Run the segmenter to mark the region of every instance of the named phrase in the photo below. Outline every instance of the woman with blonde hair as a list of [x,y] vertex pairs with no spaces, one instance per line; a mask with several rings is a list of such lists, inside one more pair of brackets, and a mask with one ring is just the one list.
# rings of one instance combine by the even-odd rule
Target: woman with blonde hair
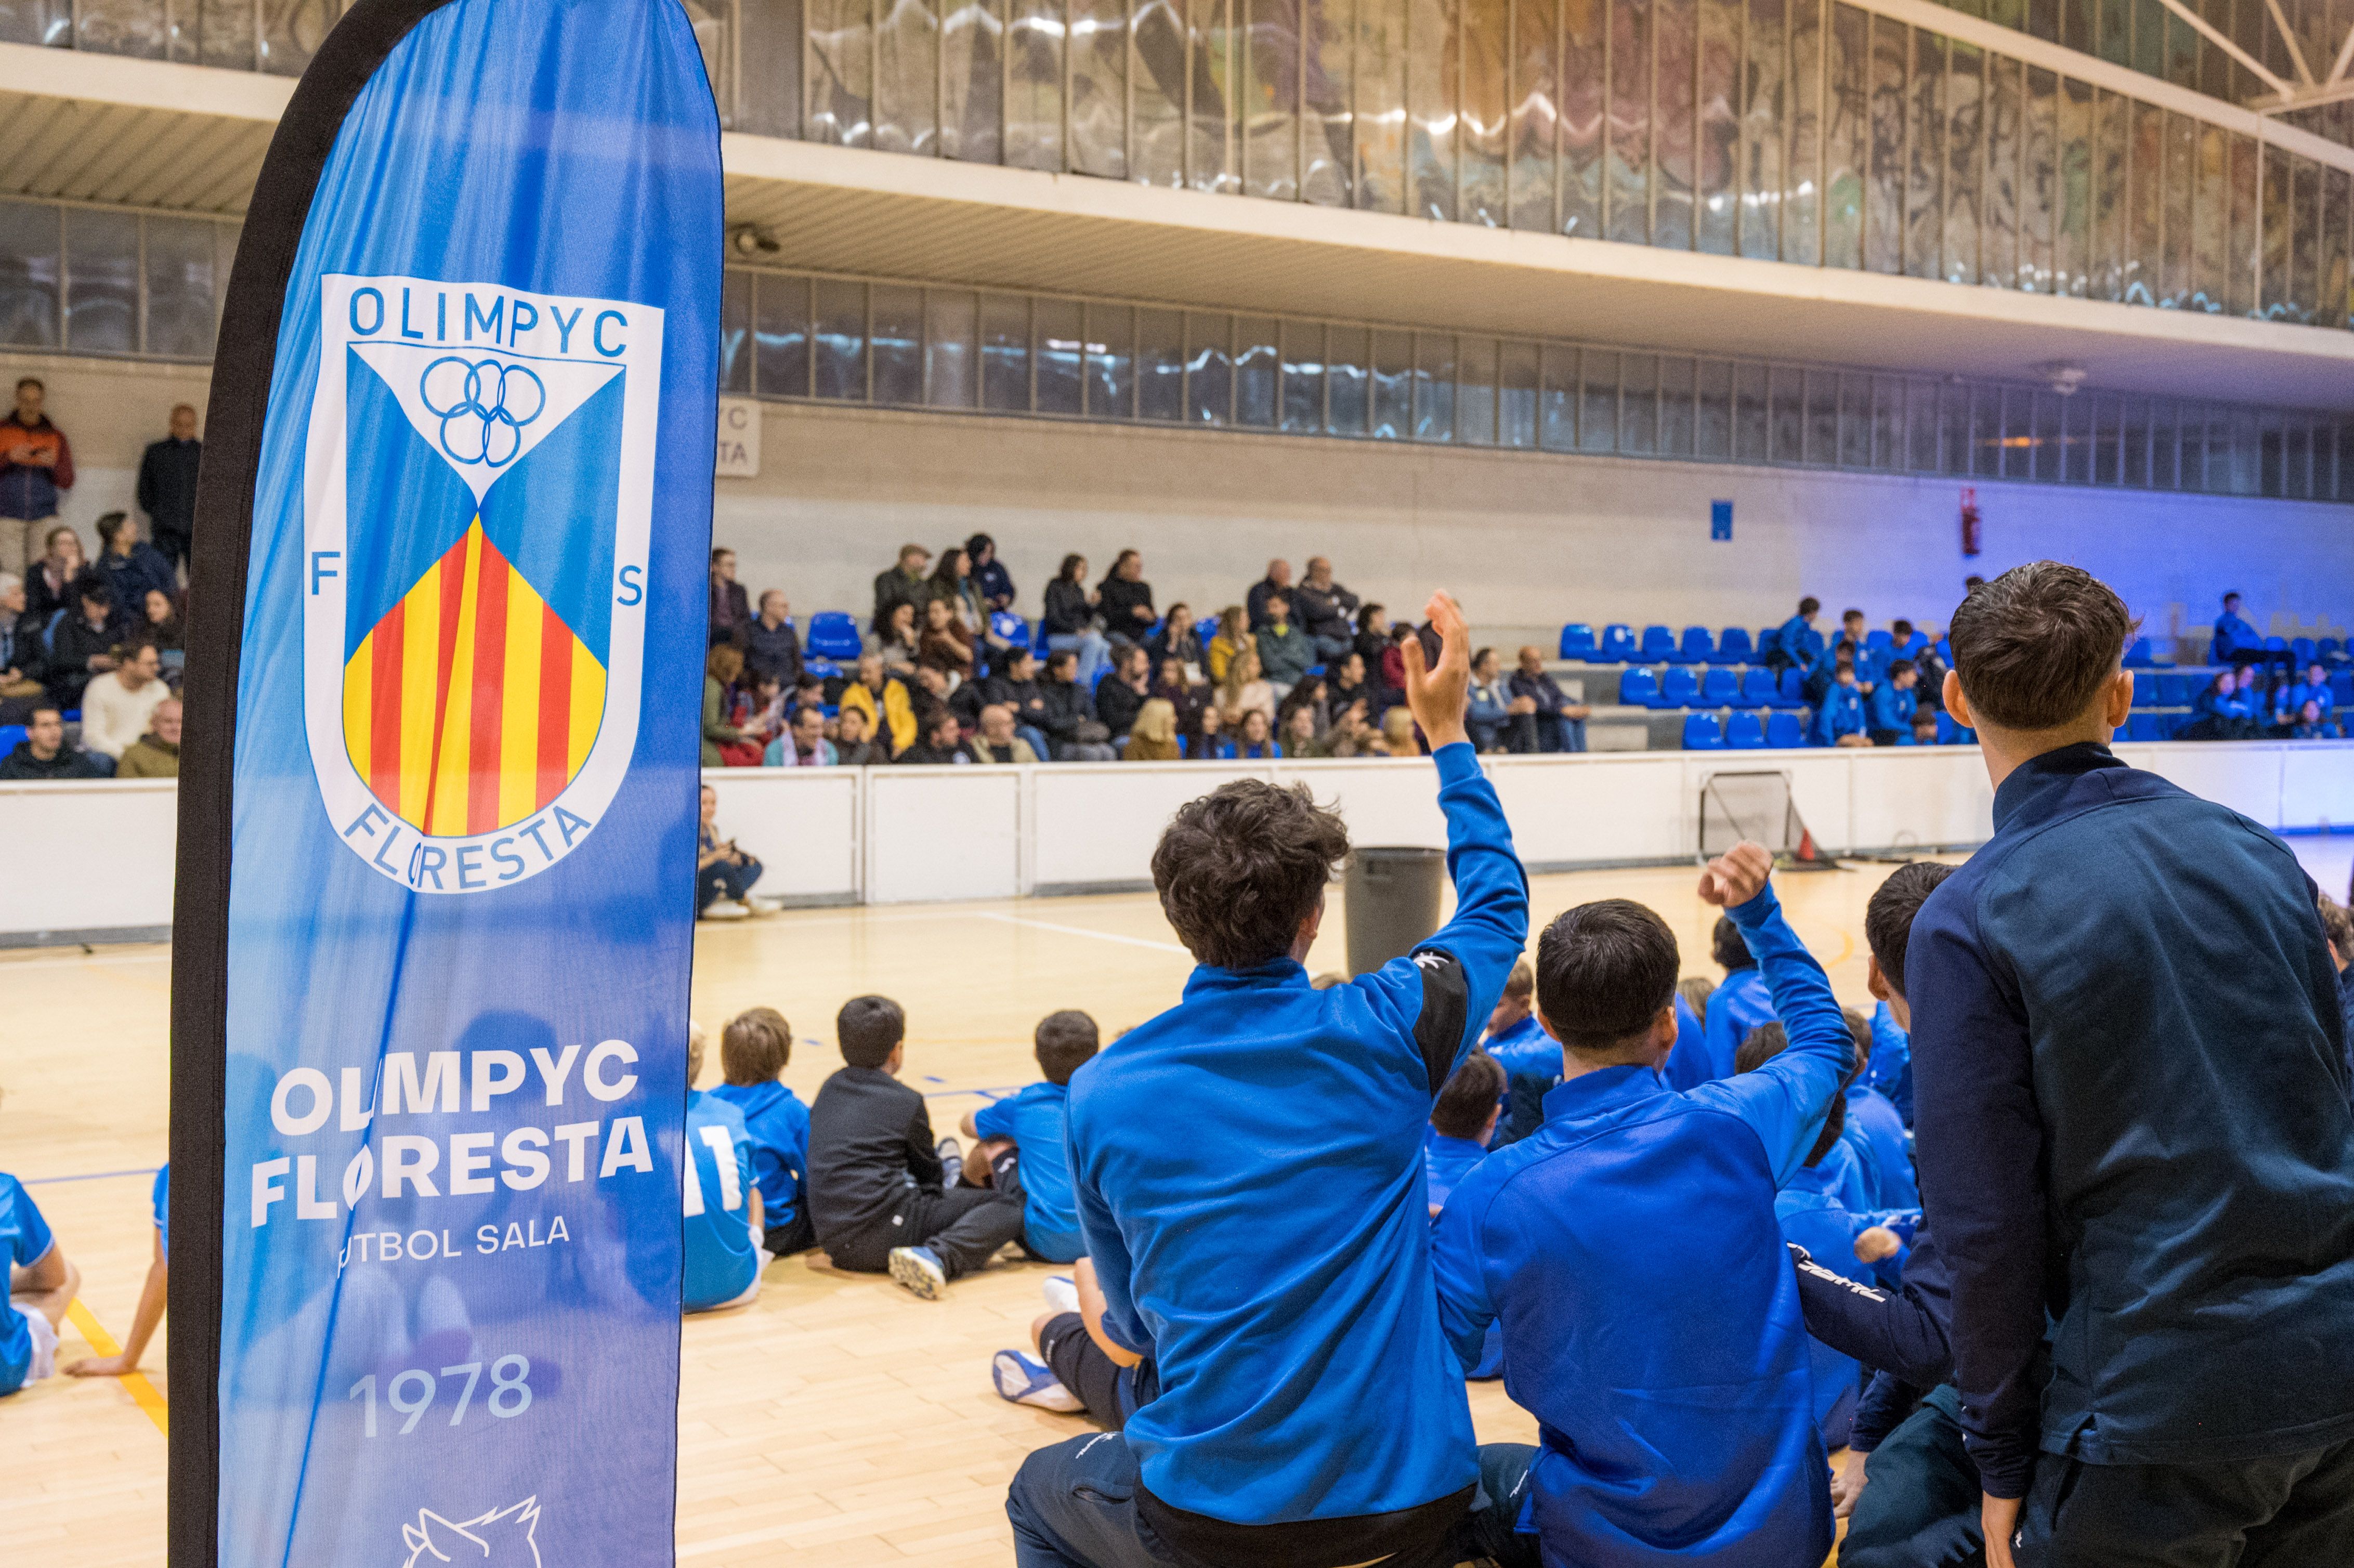
[[1378,754],[1394,758],[1413,758],[1422,754],[1415,731],[1415,724],[1410,711],[1401,704],[1385,710],[1381,722]]
[[1272,729],[1276,705],[1273,686],[1262,677],[1258,658],[1255,649],[1247,646],[1237,651],[1228,662],[1220,691],[1220,703],[1227,726],[1239,732],[1243,714],[1254,711],[1264,713]]
[[748,746],[756,757],[764,745],[769,727],[764,718],[758,718],[743,729],[726,722],[730,687],[740,678],[744,669],[743,652],[730,642],[712,648],[707,655],[702,714],[701,766],[708,768],[734,765],[725,749]]
[[1255,639],[1249,630],[1246,612],[1242,606],[1229,606],[1221,613],[1218,630],[1208,644],[1205,653],[1207,673],[1213,684],[1223,684],[1230,661],[1237,652],[1255,648]]
[[1123,760],[1144,761],[1175,761],[1183,756],[1177,739],[1177,722],[1174,705],[1166,699],[1155,697],[1143,703],[1129,733],[1129,743],[1122,755]]

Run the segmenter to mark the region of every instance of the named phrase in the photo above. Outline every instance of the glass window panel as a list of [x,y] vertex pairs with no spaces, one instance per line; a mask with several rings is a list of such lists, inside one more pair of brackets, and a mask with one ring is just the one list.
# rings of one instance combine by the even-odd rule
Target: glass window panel
[[1445,221],[1458,217],[1456,181],[1457,160],[1456,135],[1458,122],[1459,45],[1455,36],[1455,9],[1444,0],[1405,0],[1406,153],[1410,186],[1408,212]]
[[1325,429],[1324,389],[1324,347],[1325,327],[1322,323],[1288,321],[1282,323],[1281,408],[1280,428],[1288,432],[1320,433]]
[[1532,232],[1552,232],[1555,226],[1555,201],[1558,85],[1555,73],[1560,0],[1512,0],[1511,79],[1509,90],[1510,216],[1511,228]]
[[872,397],[877,404],[915,405],[922,401],[923,366],[922,362],[923,291],[913,286],[876,283],[871,288]]
[[2105,90],[2095,94],[2091,277],[2087,291],[2091,297],[2110,301],[2123,301],[2126,285],[2126,255],[2129,238],[2129,159],[2131,102]]
[[1278,345],[1279,324],[1274,318],[1235,317],[1235,424],[1248,428],[1271,429],[1277,425],[1280,356]]
[[2094,398],[2084,396],[2073,396],[2059,399],[2062,450],[2062,482],[2072,484],[2091,483],[2092,449],[2090,424],[2094,407]]
[[754,384],[759,397],[809,397],[811,378],[810,279],[793,275],[762,274],[757,278],[754,299],[755,320],[753,342]]
[[1540,440],[1545,450],[1565,451],[1576,449],[1576,419],[1578,393],[1579,351],[1572,346],[1548,344],[1543,347]]
[[875,6],[874,57],[875,81],[873,145],[879,150],[930,156],[937,153],[940,77],[940,30],[935,5],[955,0],[880,0]]
[[1740,145],[1740,123],[1736,79],[1742,58],[1740,0],[1700,0],[1699,89],[1694,175],[1698,228],[1694,248],[1711,254],[1730,255],[1737,252],[1738,206],[1736,194]]
[[2057,156],[2059,174],[2052,285],[2054,291],[2080,298],[2088,294],[2092,227],[2092,173],[2094,145],[2092,88],[2080,81],[2064,78],[2060,84]]
[[1288,0],[1233,0],[1236,15],[1243,19],[1243,81],[1238,101],[1237,138],[1245,194],[1273,199],[1298,199],[1298,90],[1300,62],[1295,11]]
[[2179,440],[2178,405],[2172,398],[2154,399],[2150,421],[2151,461],[2151,484],[2153,488],[2169,490],[2177,488],[2179,482]]
[[2150,482],[2150,460],[2149,398],[2134,396],[2122,399],[2120,440],[2121,482],[2127,488],[2147,489]]
[[854,281],[821,278],[813,281],[813,296],[814,395],[820,397],[864,401],[868,394],[865,360],[866,285]]
[[1351,205],[1353,126],[1351,106],[1354,61],[1352,51],[1354,6],[1319,5],[1307,7],[1303,82],[1305,92],[1302,121],[1303,164],[1301,179],[1303,199],[1320,206],[1344,207]]
[[[2260,493],[2262,476],[2262,426],[2254,410],[2234,409],[2230,411],[2231,429],[2229,493],[2251,495]],[[2216,465],[2211,446],[2210,471],[2211,475]]]
[[1354,157],[1353,203],[1363,209],[1396,213],[1410,210],[1405,157],[1408,131],[1405,113],[1406,0],[1358,0],[1354,21],[1352,143]]
[[217,322],[220,303],[224,301],[241,233],[241,224],[237,222],[220,222],[214,225],[215,245],[215,261],[214,275],[217,282],[216,317]]
[[1667,355],[1660,357],[1659,372],[1659,452],[1666,457],[1691,457],[1694,448],[1694,361],[1682,356]]
[[942,154],[957,160],[995,164],[1002,160],[1004,93],[1003,26],[991,0],[938,0],[946,11],[943,27],[939,139]]
[[1951,282],[1975,285],[1979,280],[1980,202],[1985,185],[1986,106],[1983,53],[1974,47],[1955,40],[1949,44],[1946,95],[1943,276]]
[[2299,323],[2313,323],[2318,313],[2319,220],[2320,215],[2319,165],[2301,157],[2290,161],[2292,178],[2291,217],[2293,249],[2288,319]]
[[2018,245],[2020,199],[2020,178],[2024,113],[2020,62],[2004,56],[1989,55],[1985,58],[1986,154],[1987,158],[1979,242],[1979,279],[1987,286],[2007,289],[2020,285]]
[[2154,77],[2164,76],[2164,45],[2167,17],[2158,0],[2132,0],[2131,8],[2132,40],[2128,60],[2135,69]]
[[1739,254],[1754,259],[1780,260],[1781,224],[1789,111],[1788,63],[1785,0],[1747,0],[1744,68],[1737,75],[1737,89],[1743,95],[1737,188],[1740,217]]
[[1022,296],[985,293],[981,296],[979,341],[981,345],[982,407],[992,411],[1028,412],[1032,407],[1030,300]]
[[2160,302],[2168,308],[2182,308],[2190,303],[2195,288],[2193,278],[2193,198],[2195,194],[2199,122],[2187,115],[2170,112],[2166,118],[2163,159],[2163,249]]
[[[153,58],[164,58],[165,48],[164,6],[161,0],[75,0],[70,9],[74,24],[72,47],[79,50]],[[319,8],[332,17],[334,7],[324,5]]]
[[1872,431],[1870,466],[1881,471],[1896,471],[1904,468],[1903,382],[1892,376],[1873,377],[1872,418]]
[[1185,183],[1185,99],[1189,79],[1186,31],[1180,0],[1131,0],[1130,19],[1134,64],[1127,117],[1131,179],[1164,188],[1182,188]]
[[2091,483],[2110,487],[2119,483],[2117,432],[2120,411],[2119,398],[2113,393],[2080,392],[2078,401],[2087,405],[2091,454]]
[[1452,0],[1458,34],[1456,50],[1460,61],[1460,112],[1457,131],[1459,189],[1457,216],[1463,221],[1498,228],[1510,225],[1506,168],[1512,19],[1512,0]]
[[970,409],[979,406],[978,297],[970,291],[927,290],[926,369],[925,402],[935,407]]
[[1561,23],[1560,232],[1581,238],[1598,238],[1603,232],[1601,218],[1607,157],[1606,138],[1606,59],[1609,7],[1596,0],[1559,0]]
[[1509,340],[1500,345],[1498,377],[1499,413],[1498,445],[1518,449],[1533,448],[1537,442],[1537,414],[1539,397],[1539,344],[1523,340]]
[[1089,303],[1087,308],[1086,405],[1089,418],[1124,419],[1133,416],[1135,394],[1133,347],[1136,314],[1132,307]]
[[1981,477],[2000,477],[2002,471],[2003,430],[2000,387],[1981,386],[1970,388],[1972,407],[1972,460],[1970,471]]
[[2045,389],[2033,392],[2033,429],[2032,477],[2043,482],[2058,482],[2062,478],[2062,435],[2061,426],[2062,407],[2064,401],[2058,394]]
[[2228,312],[2240,315],[2253,314],[2260,309],[2260,293],[2257,284],[2262,246],[2258,190],[2261,166],[2259,145],[2251,137],[2231,137],[2232,210],[2228,263],[2231,270]]
[[[752,134],[790,138],[799,137],[802,122],[801,65],[805,49],[801,0],[737,0],[737,23],[730,41],[737,87],[733,110],[723,128]],[[191,58],[192,31],[183,20],[187,7],[175,5],[174,58]]]
[[1733,457],[1733,365],[1723,360],[1701,359],[1697,366],[1695,454],[1703,459],[1725,460]]
[[1770,367],[1770,414],[1772,431],[1770,461],[1779,463],[1799,463],[1805,461],[1806,401],[1803,371],[1794,366],[1775,366]]
[[2203,404],[2186,402],[2180,406],[2178,422],[2179,449],[2178,486],[2185,491],[2204,492],[2208,487],[2205,467],[2205,440],[2207,409]]
[[1906,91],[1908,118],[1904,187],[1904,270],[1910,276],[1935,279],[1943,277],[1942,240],[1946,58],[1945,39],[1932,32],[1917,29],[1911,34],[1913,69]]
[[1233,324],[1227,315],[1188,312],[1185,318],[1186,351],[1186,419],[1195,424],[1225,425],[1232,418],[1234,386],[1232,360]]
[[1811,266],[1822,262],[1822,175],[1825,147],[1825,76],[1822,65],[1822,0],[1785,0],[1789,38],[1788,153],[1784,176],[1781,260]]
[[1872,18],[1866,80],[1869,140],[1865,196],[1864,265],[1867,270],[1890,274],[1903,272],[1906,184],[1905,162],[1908,111],[1906,86],[1909,33],[1904,24],[1884,16]]
[[2285,442],[2281,416],[2276,412],[2260,413],[2259,462],[2260,493],[2272,497],[2281,497],[2285,493]]
[[1854,270],[1862,266],[1866,199],[1872,148],[1870,15],[1849,6],[1835,5],[1831,7],[1828,121],[1824,163],[1826,196],[1823,265]]
[[2130,303],[2155,304],[2163,287],[2163,194],[2164,111],[2157,106],[2136,102],[2130,124],[2128,215],[2125,297]]
[[[260,7],[262,25],[262,69],[278,75],[299,76],[345,7],[335,0],[320,0],[313,5]],[[709,67],[709,41],[716,24],[708,22],[695,28],[706,45],[706,70]],[[64,44],[63,36],[52,36],[47,42]],[[62,12],[66,7],[55,5],[53,15]]]
[[1003,163],[1009,166],[1054,171],[1064,169],[1064,27],[1061,0],[1007,0],[1007,60],[1005,75]]
[[2060,200],[2057,161],[2057,77],[2051,71],[2030,67],[2025,73],[2025,132],[2021,151],[2019,288],[2039,292],[2053,292],[2053,254]]
[[[1035,380],[1034,408],[1038,413],[1076,416],[1083,411],[1084,328],[1082,304],[1076,301],[1041,297],[1033,300],[1033,351]],[[878,355],[881,333],[879,303],[877,318]],[[881,397],[878,357],[878,402]]]
[[1334,435],[1363,436],[1368,432],[1371,368],[1369,333],[1366,328],[1334,325],[1326,328],[1328,429]]
[[1657,452],[1659,432],[1658,360],[1651,355],[1622,354],[1620,359],[1619,451],[1645,455]]
[[2196,126],[2195,190],[2192,198],[2192,271],[2187,308],[2217,313],[2226,308],[2229,295],[2229,240],[2231,205],[2229,134],[2213,124]]
[[1650,241],[1651,93],[1651,0],[1615,0],[1609,7],[1609,48],[1606,192],[1604,233],[1610,239],[1640,244]]
[[2354,285],[2354,278],[2349,278],[2349,244],[2354,244],[2354,235],[2349,235],[2349,208],[2354,207],[2354,179],[2344,171],[2330,169],[2323,171],[2323,199],[2317,324],[2342,329],[2349,324],[2349,287]]
[[1867,470],[1872,467],[1872,406],[1871,376],[1858,372],[1840,375],[1837,454],[1834,460],[1840,466],[1854,470]]
[[[145,344],[148,355],[200,360],[213,354],[217,307],[215,249],[217,226],[214,222],[150,217],[144,220]],[[723,355],[748,363],[748,279],[723,304],[734,304],[732,323],[723,328]]]
[[1178,312],[1139,308],[1136,316],[1136,368],[1139,418],[1175,422],[1184,417],[1184,376],[1183,319]]
[[1414,380],[1414,440],[1444,443],[1455,439],[1456,379],[1458,367],[1456,341],[1453,334],[1421,333],[1415,334],[1416,361]]
[[1767,369],[1763,364],[1744,363],[1734,366],[1735,398],[1734,408],[1734,458],[1743,462],[1762,463],[1771,460]]
[[805,138],[810,141],[850,146],[871,145],[874,51],[872,0],[804,0],[807,48],[804,65]]
[[134,214],[83,208],[65,208],[67,255],[67,345],[77,352],[121,354],[134,353],[138,345],[139,220]]
[[1838,372],[1812,368],[1805,372],[1807,411],[1805,440],[1805,461],[1813,464],[1830,465],[1839,462],[1840,376]]
[[1695,120],[1694,116],[1696,0],[1650,0],[1653,24],[1653,244],[1675,249],[1691,249],[1693,244]]
[[1070,166],[1076,172],[1117,179],[1127,177],[1129,44],[1127,31],[1126,0],[1068,0]]
[[2288,421],[2285,434],[2285,483],[2282,493],[2289,499],[2308,499],[2311,495],[2311,477],[2312,457],[2309,422],[2302,417],[2291,417]]
[[1617,445],[1619,357],[1616,353],[1588,349],[1582,352],[1581,408],[1579,432],[1581,450],[1591,452],[1608,452]]
[[[752,393],[750,336],[754,279],[750,273],[730,270],[723,274],[718,389],[724,395],[748,396]],[[157,352],[158,299],[153,286],[155,267],[154,235],[152,231],[148,264],[151,283],[149,304],[149,352]],[[212,337],[210,317],[204,322],[206,341]],[[164,220],[150,219],[151,231],[162,228]]]
[[1938,387],[1943,437],[1943,458],[1940,467],[1947,474],[1962,475],[1973,473],[1976,457],[1973,424],[1975,401],[1968,387],[1950,381]]
[[1463,443],[1484,446],[1496,444],[1497,343],[1492,339],[1468,336],[1458,340],[1458,349],[1455,439]]
[[1373,373],[1371,414],[1373,434],[1379,439],[1408,439],[1413,425],[1413,334],[1377,330],[1373,333]]
[[1906,468],[1918,472],[1936,472],[1941,467],[1939,389],[1935,382],[1914,380],[1904,384],[1909,429]]
[[2031,388],[2007,387],[2000,389],[2003,418],[2001,473],[2006,478],[2025,479],[2032,477],[2034,441],[2032,422],[2034,396]]

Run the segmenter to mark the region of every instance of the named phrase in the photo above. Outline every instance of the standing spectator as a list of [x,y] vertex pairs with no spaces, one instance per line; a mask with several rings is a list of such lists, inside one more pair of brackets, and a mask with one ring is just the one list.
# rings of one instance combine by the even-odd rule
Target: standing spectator
[[1035,657],[1027,647],[1014,649],[1002,673],[990,676],[983,684],[982,696],[988,704],[1005,706],[1013,715],[1018,735],[1027,741],[1041,761],[1047,760],[1050,754],[1044,728],[1047,703],[1037,680],[1038,668]]
[[1153,635],[1148,643],[1156,669],[1167,659],[1175,658],[1185,667],[1186,679],[1193,684],[1204,683],[1206,665],[1204,649],[1189,607],[1181,601],[1168,607],[1161,630]]
[[90,678],[82,696],[82,742],[88,749],[117,760],[145,734],[156,706],[169,696],[168,686],[161,680],[158,654],[153,644],[143,641],[125,649],[116,669]]
[[982,764],[1002,765],[1033,764],[1044,760],[1018,731],[1012,710],[1002,705],[990,704],[980,708],[978,735],[970,747],[975,760]]
[[1143,704],[1129,731],[1129,742],[1121,754],[1123,760],[1161,762],[1179,760],[1184,756],[1179,740],[1176,709],[1164,698],[1155,697]]
[[746,589],[736,580],[737,562],[735,552],[725,547],[716,547],[711,551],[709,573],[709,641],[712,645],[740,640],[752,620]]
[[776,907],[770,901],[751,899],[748,890],[758,879],[764,868],[758,859],[742,851],[732,839],[720,841],[716,829],[716,791],[706,783],[701,789],[697,873],[697,911],[699,918],[741,918],[750,915],[775,914]]
[[94,675],[113,670],[119,662],[115,648],[123,630],[116,618],[110,589],[101,577],[86,573],[73,590],[77,606],[48,633],[44,678],[50,694],[69,711],[80,708],[84,689]]
[[1132,548],[1121,550],[1097,592],[1098,609],[1108,633],[1136,642],[1143,642],[1159,619],[1153,608],[1151,588],[1143,578],[1141,553]]
[[1245,630],[1251,630],[1264,624],[1266,620],[1265,607],[1267,598],[1279,593],[1289,597],[1293,581],[1292,567],[1287,560],[1276,559],[1269,561],[1265,577],[1247,590],[1246,599],[1247,617]]
[[1017,597],[1015,587],[1008,570],[996,557],[996,547],[992,537],[985,533],[974,533],[965,545],[971,578],[977,586],[981,601],[989,611],[1010,612]]
[[803,669],[802,653],[786,595],[781,590],[769,589],[760,594],[758,615],[744,628],[743,644],[746,666],[756,675],[770,677],[790,692],[798,683]]
[[962,678],[973,673],[974,661],[970,634],[958,615],[954,599],[938,597],[926,604],[917,642],[917,664]]
[[94,569],[111,588],[115,606],[126,619],[143,619],[145,596],[150,590],[170,594],[177,585],[172,564],[157,549],[141,540],[136,523],[122,512],[111,512],[100,517],[95,524],[102,544]]
[[36,673],[42,663],[38,629],[26,612],[27,599],[23,579],[13,572],[0,572],[0,724],[20,723],[30,711],[29,705],[46,696],[46,691]]
[[1066,554],[1055,577],[1044,589],[1042,622],[1050,652],[1071,652],[1076,656],[1077,679],[1083,687],[1091,691],[1108,662],[1109,645],[1097,625],[1101,594],[1086,587],[1087,565],[1084,556]]
[[707,655],[702,713],[701,766],[710,768],[736,765],[726,754],[731,748],[751,746],[750,766],[758,763],[769,732],[766,715],[756,715],[748,726],[741,727],[727,722],[730,689],[743,672],[744,661],[741,651],[730,643],[712,647]]
[[1264,673],[1279,701],[1306,676],[1310,666],[1318,662],[1316,646],[1299,625],[1293,621],[1288,600],[1280,594],[1270,596],[1267,603],[1267,622],[1256,632],[1256,649]]
[[2263,635],[2241,615],[2242,595],[2236,591],[2225,593],[2221,601],[2222,611],[2214,623],[2210,662],[2216,664],[2229,664],[2246,655],[2264,656],[2264,641]]
[[2344,1374],[2354,1362],[2354,1129],[2349,1129],[2345,1023],[2313,884],[2285,844],[2243,817],[2118,760],[2106,743],[2129,714],[2134,684],[2119,661],[2134,626],[2121,599],[2080,568],[2043,561],[2014,568],[1973,594],[1954,615],[1946,706],[1977,733],[1994,792],[1994,835],[1928,895],[1910,930],[1907,957],[1920,1186],[1952,1276],[1951,1332],[1963,1428],[1980,1478],[1988,1565],[2069,1565],[2344,1563],[2354,1553],[2354,1421]]
[[902,751],[895,760],[897,765],[970,765],[976,759],[962,742],[960,727],[955,715],[942,709],[929,715],[917,744]]
[[844,767],[863,767],[888,762],[888,749],[870,737],[871,716],[865,709],[843,706],[837,716],[834,745],[838,765]]
[[1077,680],[1078,655],[1066,649],[1051,654],[1042,693],[1045,700],[1041,726],[1053,745],[1053,761],[1109,761],[1117,758],[1107,726],[1098,720],[1088,689]]
[[[1534,699],[1513,695],[1502,674],[1500,658],[1492,648],[1482,647],[1473,657],[1466,726],[1477,751],[1495,752],[1504,733],[1520,715],[1529,715],[1533,732]],[[1532,732],[1527,750],[1536,749]]]
[[192,544],[197,480],[202,444],[197,438],[197,413],[191,405],[182,403],[170,411],[167,436],[144,449],[136,482],[135,502],[146,514],[154,544],[175,570],[188,562]]
[[[1507,691],[1514,699],[1527,698],[1530,704],[1526,715],[1532,722],[1526,731],[1515,725],[1513,749],[1549,752],[1583,752],[1586,749],[1585,721],[1591,713],[1588,705],[1570,701],[1544,668],[1542,650],[1530,644],[1520,649],[1517,668],[1507,683]],[[1522,738],[1534,738],[1533,747],[1523,747]]]
[[59,493],[72,487],[75,478],[71,449],[64,434],[44,413],[45,387],[39,379],[26,376],[16,386],[16,407],[5,419],[0,419],[0,569],[22,570],[31,560],[34,541],[58,514]]
[[886,668],[899,673],[914,669],[918,662],[921,645],[917,607],[912,603],[899,600],[889,607],[886,619],[871,629],[866,652],[878,657]]
[[117,778],[175,778],[178,776],[183,709],[179,698],[168,696],[155,705],[146,732],[122,753],[116,768]]
[[[28,565],[26,573],[27,606],[25,612],[37,632],[45,628],[58,610],[69,608],[73,587],[88,571],[80,537],[70,526],[60,524],[51,529],[44,540],[44,555]],[[10,524],[0,518],[0,536],[6,535]]]
[[1239,606],[1229,606],[1221,613],[1219,628],[1207,647],[1205,669],[1209,684],[1223,684],[1228,666],[1235,653],[1255,645],[1255,637],[1248,625],[1245,609]]
[[824,714],[816,706],[802,706],[794,711],[788,727],[766,747],[762,760],[767,767],[832,767],[840,764],[840,756],[834,744],[824,737]]
[[1124,645],[1115,659],[1113,668],[1097,685],[1094,695],[1097,716],[1115,742],[1129,733],[1138,713],[1151,695],[1150,656],[1143,647],[1132,643]]
[[[137,625],[137,635],[154,643],[160,655],[165,680],[177,690],[185,663],[186,649],[184,623],[177,594],[151,588],[143,598],[144,617]],[[5,659],[0,657],[0,666],[5,666]]]
[[84,779],[110,777],[112,769],[111,758],[93,757],[66,744],[61,713],[52,702],[38,702],[29,715],[27,736],[0,763],[0,781]]
[[901,602],[918,607],[931,596],[927,574],[931,558],[929,551],[913,543],[901,546],[896,566],[877,575],[873,586],[874,607],[870,624],[878,630],[891,624],[893,608]]
[[1257,711],[1266,715],[1271,727],[1277,701],[1271,684],[1262,678],[1258,658],[1255,649],[1246,649],[1237,653],[1228,664],[1226,678],[1219,691],[1219,704],[1227,730],[1239,733],[1244,714]]
[[1333,658],[1344,652],[1351,641],[1349,620],[1359,606],[1358,597],[1334,581],[1331,560],[1320,556],[1308,560],[1305,578],[1291,598],[1299,621],[1324,660]]

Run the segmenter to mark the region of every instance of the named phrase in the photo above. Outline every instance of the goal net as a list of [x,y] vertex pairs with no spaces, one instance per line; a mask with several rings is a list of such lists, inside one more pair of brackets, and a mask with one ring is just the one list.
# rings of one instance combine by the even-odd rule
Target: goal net
[[1773,853],[1778,864],[1789,869],[1833,869],[1836,863],[1821,853],[1796,807],[1789,776],[1780,770],[1712,773],[1702,783],[1700,805],[1700,853],[1703,860],[1721,855],[1744,840],[1757,842]]

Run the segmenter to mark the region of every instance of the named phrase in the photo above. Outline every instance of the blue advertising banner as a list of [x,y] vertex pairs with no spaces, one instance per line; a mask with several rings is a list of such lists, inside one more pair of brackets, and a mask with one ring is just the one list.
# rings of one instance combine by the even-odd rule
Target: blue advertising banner
[[194,1155],[217,1228],[217,1346],[196,1345],[215,1405],[209,1432],[175,1433],[174,1555],[234,1564],[650,1564],[672,1561],[681,1277],[681,1161],[723,214],[716,114],[694,34],[675,0],[365,0],[322,52],[281,128],[256,196],[222,336],[203,515],[242,535],[242,569],[199,558],[196,697],[224,708],[184,811],[184,842],[227,817],[227,875],[202,842],[183,862],[175,996],[176,1316]]

